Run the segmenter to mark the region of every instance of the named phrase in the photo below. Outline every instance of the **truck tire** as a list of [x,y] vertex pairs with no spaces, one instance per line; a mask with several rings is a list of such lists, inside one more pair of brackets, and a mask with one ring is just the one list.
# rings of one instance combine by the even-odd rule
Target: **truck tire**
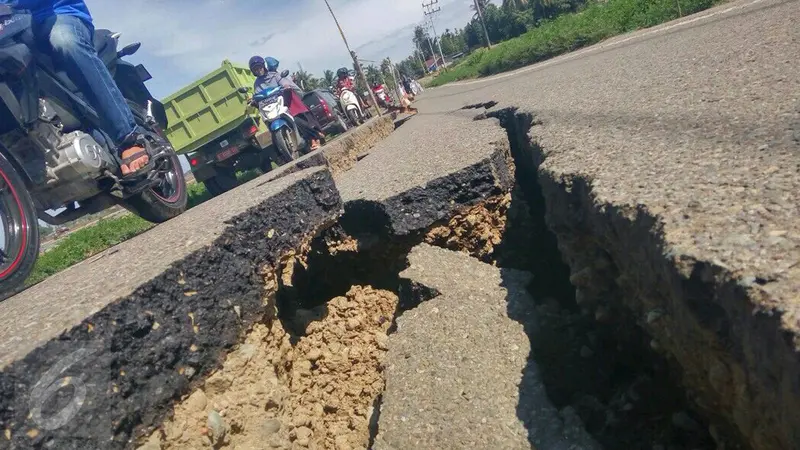
[[0,224],[4,229],[4,236],[7,247],[3,248],[0,260],[0,300],[3,300],[22,289],[25,281],[30,274],[38,258],[40,243],[39,229],[36,210],[27,187],[11,162],[6,158],[4,154],[0,153],[0,216],[3,220]]
[[218,168],[215,176],[204,181],[204,184],[209,193],[213,196],[217,196],[237,187],[239,183],[234,170],[230,168]]

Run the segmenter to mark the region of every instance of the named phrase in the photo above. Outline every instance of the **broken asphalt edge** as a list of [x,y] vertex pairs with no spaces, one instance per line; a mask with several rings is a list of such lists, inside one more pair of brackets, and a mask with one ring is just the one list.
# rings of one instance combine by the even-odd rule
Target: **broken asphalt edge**
[[[343,215],[343,206],[326,158],[325,168],[308,169],[309,174],[259,205],[229,220],[229,227],[212,244],[172,264],[166,271],[62,334],[5,367],[0,374],[0,418],[7,438],[0,437],[0,447],[27,448],[54,445],[59,449],[86,448],[131,448],[139,439],[151,433],[171,412],[172,406],[220,366],[227,352],[239,343],[250,326],[276,317],[274,294],[264,288],[280,269],[280,258],[297,250]],[[482,161],[386,200],[376,207],[382,211],[395,233],[403,234],[428,227],[451,212],[512,188],[513,174],[508,145],[499,145]],[[58,416],[43,417],[44,400],[56,392],[57,383],[72,383],[76,390],[61,389],[56,396],[69,418],[60,424]],[[354,155],[352,165],[365,147],[345,142],[327,154]],[[301,170],[292,166],[272,180]],[[63,378],[67,370],[78,377]]]
[[516,170],[523,176],[537,179],[544,217],[548,227],[556,236],[561,257],[569,266],[578,304],[589,311],[598,306],[621,307],[652,338],[651,347],[674,361],[690,400],[702,410],[711,423],[710,435],[728,437],[759,449],[800,448],[800,362],[797,351],[797,329],[789,325],[780,305],[758,282],[747,282],[732,269],[669,245],[663,221],[645,205],[617,204],[600,196],[593,188],[592,179],[582,174],[558,171],[547,165],[547,151],[537,143],[535,113],[511,108],[495,109],[482,115],[499,118],[514,141]]

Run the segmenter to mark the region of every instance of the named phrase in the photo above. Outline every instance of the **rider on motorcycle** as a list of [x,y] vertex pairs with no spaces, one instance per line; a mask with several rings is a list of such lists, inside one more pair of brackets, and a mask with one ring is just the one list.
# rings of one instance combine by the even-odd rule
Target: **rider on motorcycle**
[[[249,66],[252,73],[257,77],[254,83],[254,93],[259,92],[270,87],[279,86],[292,90],[301,104],[295,106],[295,111],[303,111],[292,113],[292,114],[304,139],[310,140],[310,150],[316,150],[320,145],[320,139],[325,136],[316,118],[302,102],[303,94],[303,90],[288,77],[282,77],[278,72],[279,61],[271,57],[264,58],[259,56],[253,56],[249,62]],[[288,97],[287,106],[292,110],[292,104],[291,97]]]
[[336,85],[335,87],[337,95],[341,95],[341,90],[346,89],[355,92],[355,84],[353,78],[351,77],[348,68],[343,67],[337,70],[337,76]]
[[105,121],[104,130],[111,136],[121,159],[121,170],[123,175],[137,174],[149,163],[149,156],[145,148],[138,144],[137,140],[141,132],[136,125],[133,114],[107,68],[98,56],[93,43],[94,29],[93,20],[84,0],[0,0],[0,4],[6,4],[15,8],[29,10],[33,17],[33,32],[39,46],[51,55],[55,64],[63,69],[83,94],[91,105]]
[[[347,68],[343,67],[337,70],[337,78],[335,86],[335,93],[337,97],[341,96],[342,91],[346,89],[354,93],[356,92],[356,86],[353,78]],[[360,107],[362,110],[366,110],[366,105],[364,101],[362,101],[361,96],[356,96],[359,102]]]

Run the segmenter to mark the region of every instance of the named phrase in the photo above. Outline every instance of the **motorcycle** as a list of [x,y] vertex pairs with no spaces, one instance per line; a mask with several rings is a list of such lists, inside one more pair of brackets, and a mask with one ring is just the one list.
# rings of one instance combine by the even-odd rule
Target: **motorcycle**
[[[307,149],[308,144],[301,135],[296,122],[287,105],[286,96],[290,96],[292,103],[296,102],[306,108],[299,96],[290,89],[285,89],[279,85],[265,89],[254,94],[248,105],[257,107],[262,120],[268,127],[277,151],[277,164],[282,165],[301,156],[301,149]],[[245,86],[237,90],[244,95],[251,90]],[[281,78],[289,76],[289,70],[281,72]]]
[[382,84],[373,87],[373,91],[380,106],[385,107],[383,108],[388,108],[392,102],[392,99],[387,91]]
[[147,148],[150,159],[145,174],[123,177],[111,138],[103,131],[100,118],[66,74],[54,66],[50,57],[36,51],[32,30],[32,16],[26,11],[19,11],[8,5],[0,5],[0,218],[3,234],[0,240],[4,245],[0,252],[0,295],[4,298],[19,290],[38,259],[40,239],[37,219],[52,225],[62,225],[89,214],[94,214],[114,205],[120,205],[149,221],[163,222],[185,212],[187,200],[186,185],[179,160],[164,134],[167,120],[163,105],[153,98],[144,83],[152,77],[142,64],[135,66],[122,59],[137,52],[141,44],[135,43],[118,50],[119,33],[98,29],[95,34],[94,44],[100,58],[105,63],[127,101],[143,134],[137,143]]
[[367,119],[367,112],[363,110],[358,98],[354,92],[345,88],[341,88],[339,96],[339,101],[349,120],[354,127],[364,123]]

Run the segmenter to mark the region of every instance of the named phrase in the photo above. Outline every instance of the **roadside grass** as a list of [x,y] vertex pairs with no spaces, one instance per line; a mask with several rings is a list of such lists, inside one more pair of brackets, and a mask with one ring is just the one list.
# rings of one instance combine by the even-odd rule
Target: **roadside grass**
[[548,21],[520,36],[497,44],[491,50],[485,49],[476,50],[463,61],[442,73],[431,81],[430,86],[440,86],[450,82],[501,73],[532,64],[597,43],[610,37],[640,29],[650,27],[679,18],[678,1],[683,16],[688,15],[711,7],[723,0],[610,0],[606,3],[591,3],[580,12],[562,15],[553,20]]
[[79,230],[69,235],[54,248],[40,256],[31,274],[26,281],[27,286],[37,283],[54,274],[64,270],[73,265],[137,235],[153,227],[153,224],[134,215],[130,214],[122,217],[107,219],[102,219],[96,224]]
[[[132,214],[127,214],[123,216],[107,219],[102,219],[97,223],[74,232],[70,234],[58,243],[50,250],[40,256],[31,274],[26,281],[26,287],[35,284],[107,249],[134,237],[152,228],[154,224]],[[188,209],[196,206],[210,199],[210,195],[202,183],[193,183],[187,186],[188,202]],[[262,173],[256,169],[236,174],[241,184],[257,177]]]

